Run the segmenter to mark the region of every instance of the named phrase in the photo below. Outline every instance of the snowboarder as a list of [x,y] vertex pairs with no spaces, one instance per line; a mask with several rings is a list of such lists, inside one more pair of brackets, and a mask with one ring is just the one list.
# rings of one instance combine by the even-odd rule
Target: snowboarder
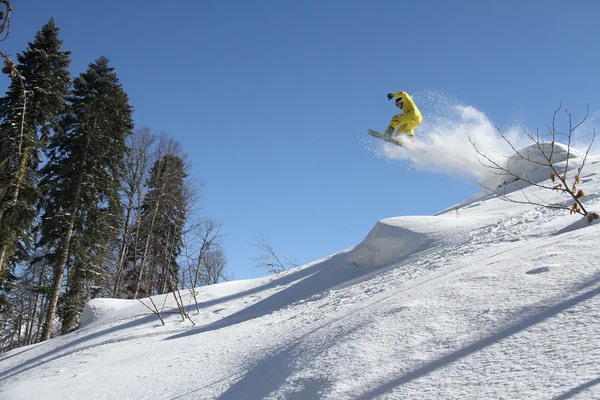
[[387,94],[388,100],[395,98],[396,100],[396,106],[402,110],[403,114],[395,115],[385,132],[386,137],[391,138],[397,127],[398,129],[394,136],[398,136],[404,133],[414,141],[414,130],[422,121],[422,116],[410,95],[402,91],[400,92]]

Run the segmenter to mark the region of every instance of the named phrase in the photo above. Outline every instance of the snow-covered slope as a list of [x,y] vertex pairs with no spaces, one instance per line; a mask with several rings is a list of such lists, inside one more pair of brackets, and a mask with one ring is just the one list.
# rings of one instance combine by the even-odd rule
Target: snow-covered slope
[[[214,285],[197,289],[201,310],[190,304],[190,314],[196,325],[168,313],[165,327],[138,301],[95,299],[86,306],[81,329],[47,342],[15,350],[0,356],[0,399],[430,399],[531,399],[600,398],[600,226],[559,210],[508,202],[482,193],[434,216],[398,217],[379,221],[358,246],[272,277]],[[582,175],[587,209],[600,210],[600,159],[589,159]],[[517,199],[525,195],[545,201],[571,203],[564,195],[516,182],[506,185],[508,196]],[[173,295],[153,297],[155,303],[174,308]],[[549,171],[524,165],[526,174],[548,177]],[[191,296],[185,293],[184,299],[191,304]],[[577,168],[576,158],[568,165]]]

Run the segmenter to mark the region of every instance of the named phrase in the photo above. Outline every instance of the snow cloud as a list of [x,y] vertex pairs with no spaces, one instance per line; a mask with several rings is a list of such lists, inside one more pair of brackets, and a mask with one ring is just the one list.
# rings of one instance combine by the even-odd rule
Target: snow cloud
[[[415,96],[415,100],[422,106],[423,122],[416,130],[416,142],[409,142],[405,144],[406,149],[382,142],[374,150],[378,156],[391,160],[407,160],[411,162],[411,166],[417,170],[443,173],[458,179],[474,179],[479,182],[494,180],[495,176],[478,160],[483,158],[478,155],[471,141],[475,144],[479,151],[500,164],[504,163],[506,158],[514,154],[514,150],[501,136],[496,124],[491,121],[484,112],[472,106],[462,105],[453,99],[433,93],[425,96]],[[502,133],[517,150],[533,144],[524,132],[533,132],[518,122],[514,122],[507,126],[500,127]],[[591,115],[585,123],[573,133],[573,144],[576,149],[585,152],[590,143],[594,126],[598,119],[596,115]]]
[[[585,151],[590,145],[592,139],[594,139],[594,133],[600,134],[600,111],[590,112],[588,117],[576,132],[574,146],[581,151]],[[600,156],[600,147],[597,142],[600,142],[600,138],[596,138],[590,150],[590,155],[596,156]]]
[[[484,179],[489,172],[478,160],[477,153],[470,140],[474,143],[481,152],[495,159],[499,159],[512,153],[511,149],[501,137],[497,129],[484,113],[471,106],[455,105],[442,112],[431,115],[424,114],[424,120],[416,132],[417,138],[416,142],[406,144],[407,150],[388,144],[383,144],[377,151],[380,156],[393,160],[411,160],[412,167],[419,170],[445,173],[452,177]],[[518,142],[518,127],[502,132],[508,137]]]

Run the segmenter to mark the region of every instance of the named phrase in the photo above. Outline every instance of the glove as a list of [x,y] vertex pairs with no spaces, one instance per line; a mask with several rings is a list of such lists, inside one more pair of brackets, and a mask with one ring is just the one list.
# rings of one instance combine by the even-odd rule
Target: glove
[[392,93],[388,93],[387,96],[388,100],[391,100],[393,98],[393,94]]

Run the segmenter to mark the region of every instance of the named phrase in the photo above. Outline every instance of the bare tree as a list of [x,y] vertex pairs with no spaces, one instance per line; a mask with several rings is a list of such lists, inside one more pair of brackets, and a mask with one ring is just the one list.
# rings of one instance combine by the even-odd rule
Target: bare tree
[[[497,126],[497,128],[502,138],[510,147],[515,154],[503,162],[497,161],[477,148],[476,144],[469,138],[472,145],[478,154],[480,163],[491,172],[509,178],[504,182],[521,180],[532,186],[559,192],[574,199],[571,206],[560,204],[551,204],[537,197],[533,199],[522,190],[521,191],[526,200],[518,200],[508,197],[497,188],[491,188],[478,181],[478,185],[488,192],[497,195],[503,200],[518,203],[537,205],[549,208],[568,210],[571,214],[576,213],[587,216],[589,222],[600,217],[597,213],[588,213],[581,200],[585,193],[577,187],[581,182],[580,176],[595,138],[595,129],[586,152],[582,154],[573,150],[573,132],[585,122],[589,113],[589,105],[586,114],[580,122],[574,124],[571,113],[567,109],[563,109],[568,117],[568,132],[559,132],[556,121],[557,113],[562,109],[562,103],[554,112],[552,122],[547,134],[540,134],[539,129],[535,136],[527,132],[524,133],[532,141],[532,146],[519,150]],[[528,165],[535,165],[539,167],[546,167],[550,169],[549,184],[529,176],[527,169],[523,170],[511,167],[511,161],[519,161],[524,162]],[[577,169],[575,174],[570,175],[569,164],[572,158],[580,158],[581,164]],[[560,143],[558,139],[563,139],[567,144]],[[558,166],[560,162],[564,162],[564,166]],[[563,155],[558,156],[559,150]]]
[[151,149],[156,137],[151,131],[149,127],[145,126],[133,132],[135,133],[127,138],[129,153],[127,154],[125,163],[126,167],[125,175],[123,181],[123,191],[125,216],[118,260],[115,273],[113,290],[112,293],[113,297],[117,297],[121,290],[122,276],[126,259],[128,255],[128,251],[132,250],[135,256],[137,249],[137,236],[139,235],[140,209],[145,192],[143,184],[147,176],[150,164],[151,153]]
[[184,234],[184,259],[187,267],[182,282],[187,282],[191,293],[194,299],[197,311],[199,310],[196,288],[200,286],[208,285],[217,283],[221,280],[229,281],[229,277],[225,273],[227,262],[225,255],[220,243],[221,238],[224,236],[221,232],[221,224],[212,219],[208,218],[192,225]]
[[255,242],[249,244],[258,249],[261,253],[260,255],[250,259],[256,263],[255,267],[266,269],[271,273],[275,274],[287,270],[286,264],[289,267],[294,267],[298,265],[287,258],[283,263],[268,240],[260,232],[257,232]]
[[[221,229],[221,224],[211,219],[205,219],[191,229],[190,232],[196,234],[192,241],[199,242],[200,247],[195,253],[191,253],[186,248],[186,255],[188,260],[193,258],[194,262],[188,262],[188,266],[189,282],[192,288],[203,285],[217,283],[220,272],[218,266],[213,265],[210,256],[214,257],[214,253],[217,248],[222,252],[218,241],[222,238]],[[217,279],[206,279],[203,275],[217,276]]]
[[204,275],[201,284],[208,285],[216,284],[222,281],[228,281],[232,279],[229,276],[225,271],[227,264],[227,259],[224,251],[220,243],[215,243],[212,247],[205,255],[205,259],[203,264],[204,268]]

